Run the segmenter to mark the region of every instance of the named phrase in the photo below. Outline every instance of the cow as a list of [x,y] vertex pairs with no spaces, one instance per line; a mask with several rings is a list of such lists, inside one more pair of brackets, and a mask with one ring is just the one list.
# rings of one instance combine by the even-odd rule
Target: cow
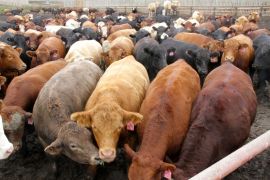
[[248,72],[251,65],[253,61],[254,57],[254,53],[253,44],[252,40],[248,37],[244,35],[240,34],[224,41],[224,47],[223,54],[221,59],[221,63],[225,62],[226,61],[230,61],[239,68],[246,72]]
[[18,151],[22,146],[22,139],[24,132],[25,124],[32,124],[31,118],[31,114],[34,104],[39,92],[46,82],[57,72],[64,67],[68,63],[59,60],[59,61],[50,62],[32,69],[21,75],[14,78],[9,85],[6,92],[6,96],[4,98],[0,103],[0,111],[2,119],[3,119],[4,129],[7,134],[8,139],[11,141],[14,146],[14,151]]
[[174,62],[179,59],[183,59],[187,62],[199,73],[201,81],[201,84],[203,84],[204,79],[208,73],[209,72],[208,65],[209,67],[210,57],[210,53],[208,49],[202,48],[198,46],[188,43],[182,41],[178,41],[172,38],[167,38],[166,40],[162,41],[161,46],[165,47],[167,59],[167,63],[170,64]]
[[61,38],[65,43],[66,50],[70,50],[69,49],[71,46],[73,44],[79,40],[82,36],[83,35],[79,33],[75,33],[74,30],[69,29],[65,28],[59,28],[61,29],[57,30],[56,35],[62,36],[61,37]]
[[252,82],[249,76],[230,62],[226,62],[214,70],[206,77],[204,85],[197,97],[194,103],[191,114],[190,126],[180,152],[179,160],[175,164],[177,168],[173,173],[173,178],[176,180],[188,179],[222,158],[226,156],[241,146],[249,136],[251,125],[255,118],[257,104],[256,99],[256,95],[253,89]]
[[111,63],[112,63],[118,60],[125,58],[125,57],[133,54],[134,45],[131,39],[124,36],[121,36],[117,38],[110,43],[109,51],[107,52],[102,53],[103,59],[105,60],[105,64],[107,68]]
[[13,46],[17,43],[14,41],[14,35],[16,35],[10,32],[4,32],[2,36],[1,34],[0,41],[12,46]]
[[73,19],[70,19],[66,21],[65,26],[66,27],[70,29],[75,29],[79,27],[80,27],[80,22],[77,21]]
[[248,17],[249,18],[247,18],[249,22],[258,23],[260,19],[260,16],[258,12],[254,11],[255,12],[251,12]]
[[86,28],[90,28],[94,31],[97,32],[98,30],[98,29],[95,23],[94,23],[90,21],[85,21],[82,25],[82,29]]
[[235,22],[236,25],[242,25],[243,26],[249,22],[250,21],[246,18],[248,17],[242,16],[241,16],[237,18]]
[[0,55],[1,59],[0,64],[0,69],[3,75],[4,71],[12,70],[23,71],[27,68],[25,67],[27,67],[25,63],[20,59],[20,55],[22,51],[22,49],[21,48],[17,48],[13,49],[10,45],[6,44],[7,43],[0,42]]
[[9,141],[6,136],[4,132],[2,120],[2,118],[0,115],[0,160],[2,160],[8,158],[12,153],[14,149],[13,144],[9,142]]
[[145,37],[137,42],[134,48],[134,52],[133,53],[136,60],[142,64],[143,64],[147,71],[149,76],[150,81],[152,81],[156,76],[159,71],[167,65],[166,58],[166,53],[165,48],[160,45],[157,41],[149,37]]
[[150,35],[150,34],[147,30],[141,29],[140,30],[135,33],[136,34],[131,34],[130,36],[132,39],[135,45],[140,39],[141,39],[145,37],[149,37]]
[[95,165],[99,163],[98,152],[92,141],[92,134],[88,129],[78,126],[78,124],[70,120],[70,114],[74,112],[82,110],[88,98],[91,94],[102,74],[102,72],[100,68],[92,62],[88,61],[76,61],[69,64],[50,79],[41,90],[34,105],[32,117],[37,134],[40,141],[43,146],[46,153],[50,155],[58,155],[63,154],[75,161],[82,164],[88,164]]
[[221,41],[226,39],[230,37],[229,35],[232,33],[230,29],[224,26],[220,28],[211,33],[211,35],[214,39],[219,40]]
[[174,37],[174,39],[181,41],[183,41],[189,43],[194,44],[198,46],[202,47],[209,42],[213,40],[213,39],[204,35],[195,33],[182,32],[177,34]]
[[113,63],[108,67],[98,83],[93,93],[88,100],[84,111],[71,114],[71,119],[75,121],[83,127],[87,127],[92,129],[94,135],[99,148],[99,157],[106,162],[112,162],[116,157],[116,149],[119,139],[121,133],[124,139],[127,135],[126,127],[132,131],[135,125],[141,122],[143,118],[138,112],[149,84],[149,80],[146,69],[140,63],[135,60],[133,56],[127,56],[127,57]]
[[252,31],[247,32],[247,34],[245,34],[253,40],[257,37],[259,37],[261,35],[265,34],[266,35],[270,35],[270,31],[268,29],[262,28],[264,29],[259,29]]
[[108,36],[107,40],[111,42],[115,39],[120,36],[123,36],[130,37],[131,34],[135,34],[136,32],[136,30],[134,29],[123,29],[125,30],[120,30],[113,33]]
[[79,59],[80,60],[85,59],[93,61],[95,64],[100,65],[101,61],[101,58],[102,48],[100,44],[100,43],[95,40],[80,40],[82,41],[78,41],[71,46],[69,50],[64,59],[68,62],[73,62]]
[[28,38],[27,45],[32,51],[36,50],[39,44],[38,36],[39,36],[41,32],[36,30],[28,29],[30,30],[27,30],[24,34],[24,36]]
[[158,8],[159,3],[157,1],[155,2],[149,3],[148,6],[148,13],[149,11],[148,17],[153,17],[153,16],[156,12],[157,6]]
[[270,37],[267,35],[261,35],[254,39],[253,44],[253,45],[255,52],[255,57],[254,62],[252,66],[256,69],[258,76],[258,81],[257,86],[259,99],[260,101],[262,100],[261,97],[262,94],[259,92],[263,92],[267,86],[266,87],[267,83],[266,81],[270,82],[270,63],[269,59],[270,55]]
[[[152,82],[149,87],[145,98],[142,104],[140,111],[144,118],[141,124],[138,125],[138,133],[141,143],[138,152],[134,152],[128,145],[125,145],[126,152],[132,159],[128,174],[129,180],[144,179],[161,179],[162,175],[167,170],[172,172],[175,168],[175,166],[164,162],[165,156],[173,156],[177,155],[181,147],[182,142],[188,129],[190,116],[193,102],[200,90],[200,81],[197,72],[183,60],[179,60],[169,65],[160,71],[157,76]],[[177,89],[181,89],[181,91],[174,91]]]
[[169,0],[165,0],[163,4],[165,12],[165,15],[170,15],[172,10],[172,2]]
[[36,51],[27,51],[26,54],[30,57],[32,58],[31,64],[31,68],[32,68],[41,64],[43,64],[49,61],[58,60],[56,59],[64,58],[65,54],[65,47],[62,40],[58,38],[54,37],[49,37],[42,41],[40,45],[38,47]]
[[111,34],[117,31],[125,29],[132,29],[132,26],[130,24],[127,23],[118,25],[109,26],[109,34]]
[[210,33],[215,31],[216,29],[215,25],[210,21],[209,21],[202,23],[197,27],[200,28],[208,30],[209,33],[210,31]]

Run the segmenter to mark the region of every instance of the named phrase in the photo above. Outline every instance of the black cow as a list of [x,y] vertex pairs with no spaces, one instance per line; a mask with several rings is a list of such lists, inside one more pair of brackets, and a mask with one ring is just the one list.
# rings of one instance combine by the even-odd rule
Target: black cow
[[76,42],[81,38],[82,38],[82,34],[78,33],[80,32],[76,32],[77,30],[78,29],[73,30],[64,28],[59,29],[56,33],[56,34],[60,36],[61,36],[61,38],[65,43],[66,50],[68,50],[72,44]]
[[17,43],[14,41],[14,34],[10,32],[6,32],[0,37],[0,41],[12,46],[13,46]]
[[27,66],[27,69],[26,70],[30,69],[32,58],[30,58],[30,57],[26,55],[26,51],[30,50],[28,46],[27,47],[27,42],[25,42],[29,40],[29,37],[25,37],[24,35],[20,34],[15,34],[14,37],[14,41],[16,42],[15,46],[17,47],[15,48],[22,48],[22,54],[21,52],[20,57]]
[[169,27],[171,23],[171,16],[158,15],[155,17],[155,21],[160,23],[165,22]]
[[145,37],[151,36],[149,35],[151,34],[147,31],[143,29],[140,29],[140,30],[135,33],[136,34],[132,34],[129,36],[133,39],[134,45],[136,43],[141,39]]
[[0,22],[0,31],[5,31],[9,29],[10,28],[15,30],[19,30],[19,26],[17,24],[13,23],[4,22]]
[[159,71],[167,65],[166,58],[166,53],[165,48],[164,48],[155,40],[149,37],[145,37],[137,42],[134,48],[134,56],[136,60],[143,64],[146,69],[148,73],[150,81],[151,80],[153,80]]
[[256,70],[257,71],[258,79],[257,87],[259,91],[264,91],[266,87],[266,81],[270,82],[270,36],[266,35],[262,35],[254,39],[253,44],[253,46],[255,50],[255,59],[253,65],[253,66]]
[[204,48],[199,48],[201,47],[192,44],[181,41],[175,40],[173,38],[169,38],[163,41],[162,41],[161,45],[166,49],[167,53],[167,63],[170,64],[174,62],[179,59],[183,59],[187,61],[199,74],[200,75],[201,83],[202,85],[205,78],[208,73],[208,68],[210,60],[210,54],[209,50]]
[[166,32],[169,28],[169,27],[160,26],[156,28],[156,27],[153,26],[152,28],[156,31],[157,31],[156,40],[160,43],[162,43],[160,42],[168,37],[168,33],[167,35]]

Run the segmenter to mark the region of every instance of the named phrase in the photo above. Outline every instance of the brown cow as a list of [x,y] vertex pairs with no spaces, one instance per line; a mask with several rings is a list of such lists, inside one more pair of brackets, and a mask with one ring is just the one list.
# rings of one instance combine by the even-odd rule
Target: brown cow
[[120,30],[113,33],[108,36],[107,40],[110,42],[111,42],[118,37],[123,36],[130,38],[131,33],[132,34],[135,34],[136,32],[136,30],[134,29],[123,29],[125,30]]
[[52,37],[56,37],[60,39],[61,39],[61,36],[56,35],[55,33],[44,31],[43,31],[37,36],[38,42],[40,45],[42,41],[47,38]]
[[28,42],[27,40],[27,46],[32,50],[36,50],[39,44],[38,37],[39,36],[41,32],[36,30],[30,29],[28,29],[24,34],[25,37],[29,38]]
[[125,24],[115,25],[107,27],[109,28],[109,34],[111,34],[117,31],[125,29],[132,29],[132,26],[130,24],[126,23]]
[[[132,158],[132,163],[129,169],[129,173],[128,174],[129,180],[137,180],[139,179],[144,180],[161,179],[161,174],[167,170],[173,171],[175,166],[162,162],[166,155],[171,156],[176,155],[179,151],[189,126],[189,122],[192,106],[192,104],[200,90],[200,80],[198,75],[194,69],[183,60],[179,60],[161,70],[149,87],[145,98],[142,104],[140,111],[144,118],[142,122],[138,127],[138,133],[141,140],[141,144],[138,152],[135,152],[125,144],[126,151]],[[177,89],[181,89],[181,91],[177,91]]]
[[15,151],[20,149],[22,144],[22,138],[24,131],[24,126],[26,121],[30,120],[29,123],[32,123],[30,119],[31,115],[30,111],[31,112],[36,99],[40,90],[43,86],[50,78],[52,76],[61,69],[67,64],[65,61],[59,61],[50,62],[32,69],[21,75],[14,78],[9,85],[7,89],[5,98],[0,102],[1,115],[3,119],[4,127],[6,133],[8,138],[14,146]]
[[31,68],[37,66],[46,62],[56,60],[60,58],[64,58],[65,54],[65,47],[62,40],[58,38],[54,37],[50,37],[48,38],[47,38],[39,45],[37,50],[35,51],[27,51],[26,54],[30,57],[32,58],[31,64]]
[[102,55],[103,55],[103,59],[105,60],[105,64],[107,68],[111,63],[112,63],[116,61],[124,58],[127,56],[132,55],[134,47],[134,45],[131,39],[124,36],[120,36],[111,42],[109,46],[111,46],[108,48],[110,48],[108,52],[104,52]]
[[222,63],[226,61],[230,61],[239,68],[246,72],[248,72],[249,67],[253,61],[254,57],[254,53],[253,44],[252,40],[248,37],[244,35],[240,34],[224,41],[224,46],[223,55],[221,61]]
[[203,23],[198,26],[200,28],[206,29],[210,32],[214,32],[216,29],[214,25],[214,24],[209,21],[208,21],[204,23]]
[[17,48],[13,49],[10,45],[6,44],[7,43],[0,42],[0,55],[1,59],[0,64],[0,71],[1,71],[3,76],[5,76],[4,73],[5,71],[10,70],[24,71],[26,68],[26,64],[20,59],[20,55],[22,51],[22,49],[21,48]]
[[124,130],[126,126],[132,126],[130,130],[133,130],[133,126],[141,122],[143,117],[138,112],[149,84],[149,80],[147,72],[143,65],[137,61],[133,56],[127,56],[127,57],[111,64],[100,79],[94,91],[90,97],[85,107],[85,111],[71,114],[71,119],[76,121],[82,126],[90,128],[91,127],[99,148],[99,157],[106,162],[112,162],[116,157],[116,148],[120,135],[128,132]]
[[201,34],[193,33],[183,32],[181,33],[177,33],[174,37],[174,39],[182,41],[189,43],[194,44],[198,46],[202,47],[209,42],[213,40],[213,39],[207,36]]
[[177,168],[173,174],[175,180],[181,180],[189,178],[193,176],[220,159],[231,153],[243,144],[249,135],[251,125],[255,118],[257,105],[255,91],[254,93],[252,82],[249,76],[229,62],[226,62],[211,72],[206,78],[202,89],[193,105],[191,116],[191,124],[183,144],[178,162],[175,164]]

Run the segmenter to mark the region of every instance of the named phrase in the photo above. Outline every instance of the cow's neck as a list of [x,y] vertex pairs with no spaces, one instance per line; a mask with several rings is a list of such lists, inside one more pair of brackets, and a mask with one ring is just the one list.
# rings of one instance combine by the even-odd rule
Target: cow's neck
[[[168,140],[169,142],[168,132],[165,132],[167,128],[165,127],[166,125],[166,119],[163,119],[159,113],[157,113],[148,120],[148,124],[146,124],[146,129],[145,127],[146,132],[144,132],[142,142],[139,151],[140,153],[145,154],[149,153],[153,156],[161,160],[163,160],[168,150]],[[152,120],[155,119],[154,121]]]

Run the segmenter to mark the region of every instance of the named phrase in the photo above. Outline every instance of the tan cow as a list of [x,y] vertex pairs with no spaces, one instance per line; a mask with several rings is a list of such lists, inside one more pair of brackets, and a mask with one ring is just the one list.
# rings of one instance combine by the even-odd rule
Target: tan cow
[[117,38],[110,43],[109,47],[109,51],[102,54],[105,61],[105,63],[106,67],[107,67],[114,62],[118,60],[122,59],[127,56],[130,55],[132,55],[134,47],[132,40],[129,40],[131,39],[124,36],[121,36]]
[[116,156],[116,149],[120,134],[128,126],[132,131],[134,126],[142,121],[143,117],[141,114],[137,113],[145,96],[145,93],[149,85],[149,80],[147,72],[143,65],[136,61],[133,56],[129,56],[121,60],[117,61],[110,65],[101,78],[89,99],[85,107],[85,111],[71,114],[71,119],[77,121],[78,124],[85,127],[92,128],[96,141],[99,147],[99,157],[106,162],[112,162]]
[[100,43],[95,40],[82,40],[74,43],[70,48],[68,52],[65,57],[65,60],[68,62],[72,62],[77,59],[89,59],[95,63],[95,64],[100,65],[102,49]]
[[131,33],[132,34],[135,34],[136,32],[136,30],[134,29],[122,29],[124,30],[120,30],[113,33],[108,36],[107,40],[110,42],[111,42],[115,39],[120,36],[125,36],[129,38],[130,38]]

